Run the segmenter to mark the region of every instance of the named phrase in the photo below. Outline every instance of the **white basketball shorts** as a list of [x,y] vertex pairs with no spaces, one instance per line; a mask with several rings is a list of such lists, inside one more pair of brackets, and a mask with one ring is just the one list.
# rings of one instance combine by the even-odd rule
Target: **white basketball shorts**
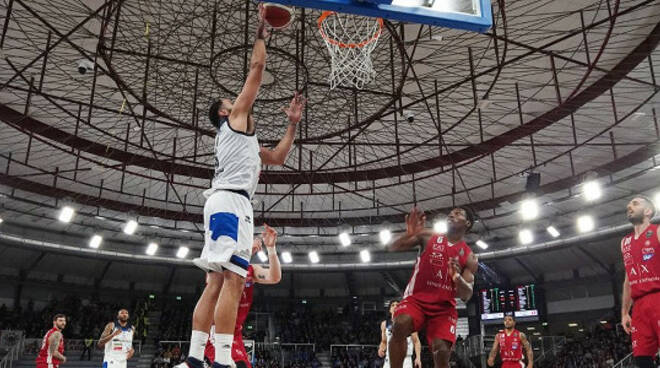
[[216,271],[220,272],[226,269],[246,278],[251,255],[254,228],[253,221],[253,212],[252,205],[248,198],[240,194],[222,190],[217,190],[206,199],[204,211],[205,244],[200,257],[193,260],[194,264],[206,271]]
[[126,360],[122,360],[112,359],[106,360],[104,359],[102,367],[105,368],[127,368],[127,362]]

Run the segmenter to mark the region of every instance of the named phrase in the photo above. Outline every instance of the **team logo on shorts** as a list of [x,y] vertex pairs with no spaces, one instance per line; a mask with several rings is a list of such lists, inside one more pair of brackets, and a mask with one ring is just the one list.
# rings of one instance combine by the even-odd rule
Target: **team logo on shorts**
[[248,223],[252,223],[251,217],[249,216],[245,216],[245,217],[244,221]]
[[642,257],[643,261],[647,261],[653,258],[655,252],[654,248],[649,247],[647,248],[643,248],[642,251]]

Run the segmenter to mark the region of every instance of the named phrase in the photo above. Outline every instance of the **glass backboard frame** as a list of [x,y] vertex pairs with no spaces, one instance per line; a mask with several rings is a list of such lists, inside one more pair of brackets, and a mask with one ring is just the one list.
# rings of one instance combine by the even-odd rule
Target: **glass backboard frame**
[[348,13],[413,23],[417,23],[483,33],[489,30],[492,26],[492,12],[490,0],[476,0],[480,7],[480,15],[470,15],[465,13],[445,12],[438,12],[422,6],[409,7],[391,4],[393,0],[368,0],[361,2],[354,0],[268,0],[268,1],[284,5],[334,11],[344,13]]

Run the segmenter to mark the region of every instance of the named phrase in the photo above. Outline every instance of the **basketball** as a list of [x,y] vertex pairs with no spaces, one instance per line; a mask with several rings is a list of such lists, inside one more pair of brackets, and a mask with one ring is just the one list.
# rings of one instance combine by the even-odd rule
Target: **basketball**
[[292,21],[294,17],[294,8],[284,6],[279,4],[271,3],[263,3],[264,11],[264,19],[268,25],[274,29],[282,29],[287,27]]

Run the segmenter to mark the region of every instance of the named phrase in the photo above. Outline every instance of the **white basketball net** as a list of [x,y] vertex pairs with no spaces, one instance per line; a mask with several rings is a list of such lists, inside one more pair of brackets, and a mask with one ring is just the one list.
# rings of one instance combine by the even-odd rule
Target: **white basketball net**
[[382,32],[383,20],[379,18],[373,18],[334,12],[324,12],[318,21],[319,29],[331,56],[331,72],[329,78],[330,90],[340,85],[361,89],[374,79],[375,73],[370,55],[375,48]]

